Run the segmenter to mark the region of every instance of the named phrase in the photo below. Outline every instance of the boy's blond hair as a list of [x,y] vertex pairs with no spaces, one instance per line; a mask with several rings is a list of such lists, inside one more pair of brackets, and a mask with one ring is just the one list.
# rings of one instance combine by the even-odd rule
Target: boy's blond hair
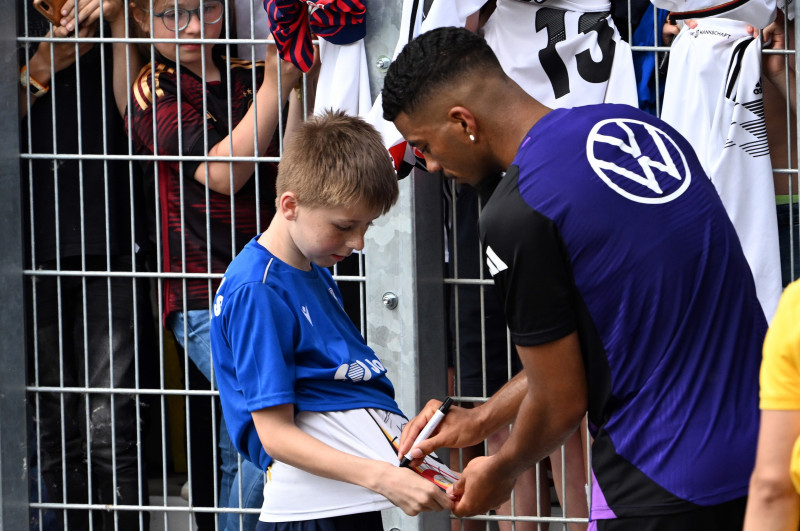
[[298,203],[311,207],[332,207],[360,205],[385,214],[396,201],[399,194],[396,174],[388,152],[375,128],[360,118],[347,115],[341,111],[329,110],[302,123],[286,141],[283,155],[279,164],[276,188],[278,198],[287,191],[293,192],[297,198]]

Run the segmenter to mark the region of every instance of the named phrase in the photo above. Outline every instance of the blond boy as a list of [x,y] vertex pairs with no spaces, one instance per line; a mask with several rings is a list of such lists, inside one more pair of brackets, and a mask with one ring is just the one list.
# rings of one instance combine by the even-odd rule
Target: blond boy
[[278,172],[276,214],[267,231],[251,241],[231,263],[216,295],[211,328],[212,350],[224,413],[233,442],[241,453],[270,473],[258,530],[280,530],[302,520],[307,526],[302,529],[328,529],[328,519],[335,529],[382,529],[379,511],[396,505],[409,514],[450,508],[451,503],[441,489],[407,469],[397,467],[396,453],[384,432],[394,430],[398,436],[405,419],[394,400],[394,392],[385,368],[344,311],[339,290],[327,269],[364,246],[364,236],[371,223],[393,205],[398,197],[397,177],[378,133],[362,120],[333,111],[307,121],[288,140]]

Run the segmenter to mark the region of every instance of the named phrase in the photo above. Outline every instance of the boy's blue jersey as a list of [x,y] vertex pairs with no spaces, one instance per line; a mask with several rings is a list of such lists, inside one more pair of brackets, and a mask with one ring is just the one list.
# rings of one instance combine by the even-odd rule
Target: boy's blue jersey
[[712,184],[705,175],[690,145],[666,123],[625,105],[598,105],[551,111],[534,126],[523,141],[513,163],[491,197],[481,217],[481,234],[490,270],[503,298],[513,342],[525,346],[540,345],[578,331],[587,376],[594,479],[593,518],[662,514],[716,504],[746,495],[754,460],[758,425],[758,373],[761,348],[767,325],[756,295],[752,276],[733,227]]
[[265,469],[271,461],[258,438],[251,415],[252,411],[283,404],[295,404],[295,411],[336,411],[368,407],[378,408],[402,414],[395,403],[393,386],[386,375],[386,370],[343,309],[340,293],[328,270],[312,265],[311,271],[303,271],[283,263],[253,238],[231,263],[215,296],[211,324],[212,356],[225,419],[233,443],[244,456]]

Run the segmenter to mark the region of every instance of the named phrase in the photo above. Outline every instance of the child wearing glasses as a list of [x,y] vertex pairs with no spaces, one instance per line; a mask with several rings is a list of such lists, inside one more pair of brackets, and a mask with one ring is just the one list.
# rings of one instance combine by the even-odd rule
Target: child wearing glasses
[[[302,73],[291,64],[278,59],[274,48],[268,49],[265,62],[252,63],[228,57],[225,46],[215,45],[222,33],[224,4],[216,0],[133,0],[133,16],[145,38],[153,39],[146,56],[152,60],[143,67],[133,85],[127,126],[137,154],[157,157],[145,162],[147,174],[152,180],[158,213],[155,217],[163,272],[189,274],[187,278],[166,277],[163,281],[162,318],[192,362],[187,365],[189,388],[209,390],[214,386],[209,338],[210,300],[228,263],[254,235],[263,231],[274,215],[276,164],[253,161],[254,157],[278,156],[275,134],[280,118],[277,101],[285,102]],[[214,506],[213,469],[209,430],[212,421],[196,422],[198,410],[211,419],[211,401],[207,395],[189,398],[189,408],[193,416],[189,432],[193,465],[189,501],[196,506]],[[220,422],[221,478],[219,506],[228,507],[231,493],[239,494],[240,483],[236,478],[238,456],[229,439],[224,422]],[[243,462],[240,473],[243,505],[260,507],[264,474],[250,463]],[[223,512],[219,514],[219,529],[240,529],[240,516]],[[214,513],[195,513],[198,529],[215,529]]]

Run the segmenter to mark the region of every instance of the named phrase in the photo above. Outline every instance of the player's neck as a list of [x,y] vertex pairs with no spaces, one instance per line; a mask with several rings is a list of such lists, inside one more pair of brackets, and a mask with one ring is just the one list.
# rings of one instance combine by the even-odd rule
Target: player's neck
[[[511,165],[524,138],[537,122],[551,110],[532,97],[520,86],[519,84],[504,76],[492,79],[481,85],[477,85],[472,97],[479,103],[475,106],[484,130],[482,136],[489,140],[499,170],[503,171]],[[502,93],[503,105],[497,105],[498,97]]]
[[508,168],[512,163],[520,146],[531,129],[548,113],[552,110],[526,94],[524,98],[513,104],[506,105],[506,109],[514,109],[514,112],[504,116],[499,116],[496,125],[498,131],[502,131],[500,140],[497,145],[499,157],[504,167]]

